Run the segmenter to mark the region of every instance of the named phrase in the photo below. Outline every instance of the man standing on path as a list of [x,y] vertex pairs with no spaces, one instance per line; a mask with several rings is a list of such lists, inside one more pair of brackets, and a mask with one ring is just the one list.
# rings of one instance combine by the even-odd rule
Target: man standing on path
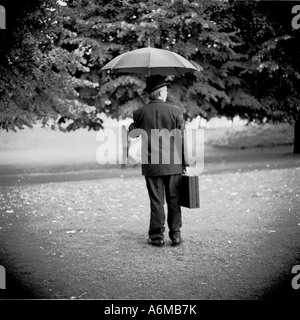
[[150,206],[151,210],[150,214],[149,237],[148,242],[153,245],[160,246],[164,245],[165,218],[164,207],[164,199],[166,198],[168,213],[167,220],[169,231],[169,236],[174,246],[178,245],[182,242],[181,233],[182,222],[181,209],[179,202],[179,189],[182,173],[188,173],[188,164],[184,155],[187,154],[186,145],[183,141],[184,123],[182,111],[179,107],[166,103],[167,95],[167,86],[169,83],[165,82],[164,77],[158,75],[147,78],[145,91],[148,95],[150,102],[144,106],[133,112],[133,122],[129,127],[129,135],[133,138],[142,135],[142,174],[145,178],[150,201]]

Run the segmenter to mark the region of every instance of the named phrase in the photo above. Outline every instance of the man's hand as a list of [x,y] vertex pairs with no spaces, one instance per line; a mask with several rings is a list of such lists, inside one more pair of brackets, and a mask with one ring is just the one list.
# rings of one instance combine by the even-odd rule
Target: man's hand
[[189,175],[190,168],[188,167],[183,167],[183,174],[188,175]]
[[129,137],[134,139],[136,138],[140,135],[140,131],[138,135],[136,134],[138,131],[137,127],[136,127],[134,122],[132,122],[129,127],[128,131],[128,135]]

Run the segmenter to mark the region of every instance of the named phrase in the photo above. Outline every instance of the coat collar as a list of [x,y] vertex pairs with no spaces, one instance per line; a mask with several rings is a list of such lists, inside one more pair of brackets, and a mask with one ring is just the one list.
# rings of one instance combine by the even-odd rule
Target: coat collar
[[150,100],[149,104],[156,103],[165,103],[163,100],[159,99],[152,99],[154,100]]

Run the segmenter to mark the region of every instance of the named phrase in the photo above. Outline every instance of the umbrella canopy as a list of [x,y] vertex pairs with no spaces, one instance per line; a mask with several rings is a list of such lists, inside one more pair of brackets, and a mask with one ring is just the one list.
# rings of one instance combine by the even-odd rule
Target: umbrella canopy
[[117,73],[135,73],[149,75],[181,75],[187,72],[196,71],[201,71],[179,54],[172,52],[168,50],[160,49],[149,47],[133,50],[122,54],[118,56],[113,59],[103,67],[100,69],[104,71],[109,71]]

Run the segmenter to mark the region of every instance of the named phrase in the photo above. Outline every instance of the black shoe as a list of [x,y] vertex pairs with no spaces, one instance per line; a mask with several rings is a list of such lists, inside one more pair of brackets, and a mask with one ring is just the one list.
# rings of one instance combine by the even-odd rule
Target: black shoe
[[164,240],[151,240],[149,237],[148,239],[148,243],[154,246],[156,246],[160,247],[164,246],[165,242],[164,244]]
[[181,244],[183,240],[181,239],[183,238],[177,237],[172,240],[172,244],[173,246],[177,246]]

